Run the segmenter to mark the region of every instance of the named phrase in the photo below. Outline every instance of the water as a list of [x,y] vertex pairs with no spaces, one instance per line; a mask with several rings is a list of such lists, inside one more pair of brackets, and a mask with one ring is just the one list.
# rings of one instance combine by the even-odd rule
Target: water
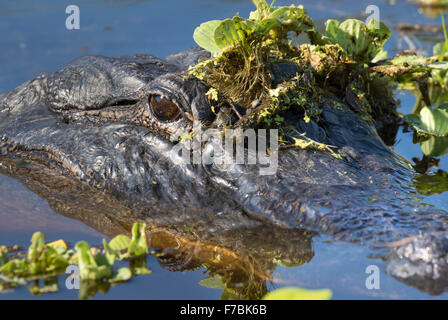
[[[159,57],[186,49],[193,45],[192,32],[201,22],[233,16],[237,12],[246,17],[253,6],[249,1],[229,0],[214,1],[204,0],[187,1],[157,0],[76,0],[81,12],[81,30],[71,31],[65,29],[65,9],[72,1],[37,0],[22,2],[11,0],[3,0],[0,5],[0,92],[8,91],[43,72],[54,71],[80,55],[93,54],[112,56],[140,53],[149,53]],[[422,299],[434,297],[403,284],[384,274],[384,262],[369,256],[365,248],[358,245],[332,241],[325,236],[316,236],[306,249],[312,257],[300,266],[269,266],[255,271],[268,273],[274,281],[254,280],[253,287],[266,285],[268,291],[286,285],[295,285],[307,288],[331,288],[335,298],[405,298]],[[25,187],[18,181],[6,176],[0,176],[0,243],[7,245],[17,244],[27,247],[31,233],[39,230],[46,234],[48,240],[65,239],[73,244],[82,239],[97,245],[107,236],[79,221],[57,214],[47,202]],[[149,276],[136,278],[129,282],[112,288],[105,294],[97,293],[94,299],[219,299],[223,290],[201,286],[198,282],[208,276],[204,266],[199,266],[196,270],[172,272],[161,266],[155,256],[149,256],[147,265],[154,273]],[[359,17],[371,1],[313,1],[301,1],[313,19]],[[437,25],[440,21],[431,19],[407,1],[378,1],[382,20],[392,28],[402,22]],[[440,33],[429,37],[400,34],[394,30],[386,48],[391,54],[411,47],[422,53],[430,53],[433,40],[440,39]],[[395,151],[413,163],[413,158],[422,158],[420,146],[412,143],[412,134],[400,128],[394,147]],[[366,276],[365,269],[372,264],[379,266],[381,273],[381,290],[367,290],[365,284]],[[65,289],[65,277],[59,277],[59,293],[45,295],[38,299],[72,299],[78,296],[78,291]],[[423,197],[424,201],[438,208],[448,210],[448,192]],[[415,96],[406,92],[396,92],[402,103],[401,112],[409,113],[415,103]],[[16,291],[0,295],[0,299],[34,298],[24,286]],[[440,158],[438,167],[448,172],[448,156]],[[292,1],[277,1],[276,5],[288,5]],[[233,266],[242,261],[231,261],[228,266]],[[436,297],[448,298],[447,292]],[[430,173],[438,168],[429,168]]]

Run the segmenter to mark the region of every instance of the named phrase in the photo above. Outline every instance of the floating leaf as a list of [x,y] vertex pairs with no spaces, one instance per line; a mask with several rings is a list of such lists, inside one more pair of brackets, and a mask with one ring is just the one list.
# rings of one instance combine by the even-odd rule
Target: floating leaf
[[368,26],[362,21],[355,19],[349,19],[341,23],[333,19],[329,19],[326,24],[326,38],[330,43],[340,45],[351,59],[356,62],[360,62],[367,63],[373,60],[377,60],[384,56],[383,47],[390,35],[390,31],[384,23],[379,22],[380,28],[378,29],[375,28],[375,22],[373,19]]
[[436,136],[448,136],[448,110],[447,106],[441,106],[437,108],[432,109],[425,106],[421,110],[419,115],[411,114],[405,117],[406,121],[410,124],[419,132]]
[[223,21],[219,24],[215,30],[214,37],[215,42],[220,51],[233,46],[245,40],[246,36],[245,31],[246,27],[244,23],[241,22],[240,18],[238,19],[227,19]]
[[[312,21],[306,13],[303,6],[294,6],[277,8],[270,6],[263,0],[254,1],[257,11],[251,13],[249,19],[245,19],[238,16],[228,19],[222,21],[218,20],[214,20],[201,24],[195,31],[193,37],[197,44],[203,48],[209,51],[215,56],[221,52],[227,49],[241,44],[244,53],[249,51],[249,39],[251,44],[257,41],[260,42],[271,36],[278,38],[280,33],[285,39],[288,31],[294,31],[298,34],[304,31],[309,31],[314,28]],[[280,32],[270,34],[274,29]]]
[[263,300],[328,300],[331,298],[332,294],[331,290],[327,289],[317,290],[308,290],[300,288],[294,287],[285,287],[271,292],[264,296]]
[[148,275],[152,274],[152,270],[149,269],[145,267],[136,267],[138,268],[134,268],[134,273],[137,275]]
[[0,246],[0,267],[6,263],[8,262],[8,249],[4,246]]
[[147,254],[148,250],[145,233],[146,225],[147,224],[135,223],[132,228],[132,237],[131,241],[129,245],[128,254],[129,257],[135,257]]
[[129,280],[132,276],[132,273],[129,268],[123,267],[125,268],[120,268],[114,276],[109,280],[111,283],[122,282]]
[[32,242],[30,248],[29,246],[28,255],[28,260],[31,261],[36,261],[39,256],[42,252],[44,248],[45,244],[45,237],[41,232],[37,232],[33,234],[31,241]]
[[448,62],[433,62],[435,63],[431,63],[427,64],[427,68],[428,67],[432,69],[439,70],[448,70]]
[[276,19],[272,18],[273,19],[265,19],[260,22],[257,27],[256,32],[258,32],[260,34],[265,34],[276,28],[277,28],[281,27],[281,23]]
[[68,261],[64,255],[65,251],[60,248],[57,250],[51,246],[45,245],[45,237],[41,232],[37,232],[32,236],[30,248],[29,247],[26,259],[19,260],[19,259],[12,260],[1,266],[0,267],[0,274],[12,278],[34,279],[39,278],[45,278],[54,275],[59,272],[63,272],[68,265]]
[[[391,34],[390,30],[385,24],[380,21],[375,21],[373,18],[367,26],[370,32],[373,37],[375,45],[376,45],[382,48],[387,40],[388,40]],[[378,24],[379,28],[376,28]]]
[[68,249],[67,244],[62,240],[58,240],[50,243],[47,243],[46,246],[51,247],[57,250],[64,250],[64,251]]
[[[0,292],[4,292],[22,285],[26,285],[28,280],[44,279],[42,287],[36,282],[29,288],[31,293],[40,295],[49,292],[57,291],[57,280],[56,276],[64,274],[69,264],[78,264],[81,282],[80,298],[91,297],[98,291],[107,292],[110,282],[122,282],[131,278],[133,273],[137,275],[144,275],[151,274],[151,270],[146,268],[146,259],[145,255],[148,251],[145,234],[146,224],[134,223],[132,230],[132,239],[124,235],[120,235],[108,242],[103,240],[105,255],[97,248],[90,248],[89,244],[83,241],[79,242],[75,245],[75,250],[69,249],[64,241],[60,240],[45,244],[45,236],[39,232],[35,233],[32,237],[30,246],[25,259],[15,259],[8,262],[8,251],[6,247],[0,245]],[[133,272],[128,268],[122,268],[114,273],[112,268],[116,258],[121,259],[127,257],[133,258],[130,262]],[[105,283],[109,285],[104,287]]]
[[110,266],[104,264],[102,265],[98,265],[98,260],[93,256],[92,252],[88,243],[84,241],[80,241],[75,246],[78,256],[78,262],[80,278],[84,280],[99,280],[108,277],[112,277],[112,271]]
[[265,18],[268,13],[269,13],[270,7],[265,0],[252,0],[253,3],[257,9],[258,17],[261,18]]
[[335,41],[336,41],[338,37],[338,33],[340,22],[334,19],[328,19],[326,23],[326,36]]
[[209,276],[206,278],[200,281],[199,282],[198,284],[204,287],[209,288],[221,289],[225,289],[226,287],[225,283],[222,281],[222,277],[219,275],[215,275],[213,276]]
[[267,20],[275,19],[277,21],[277,25],[274,28],[280,27],[284,29],[288,32],[290,31],[294,31],[298,34],[309,29],[313,27],[313,25],[310,20],[307,19],[306,13],[302,6],[296,6],[298,7],[293,6],[287,7],[281,7],[276,9],[270,13]]
[[127,249],[129,246],[131,242],[131,240],[128,236],[124,235],[118,235],[109,242],[110,247],[114,250],[118,251],[122,251]]
[[116,259],[120,259],[120,253],[112,248],[108,242],[104,239],[103,240],[103,245],[105,252],[105,256],[107,260],[110,265],[113,265]]

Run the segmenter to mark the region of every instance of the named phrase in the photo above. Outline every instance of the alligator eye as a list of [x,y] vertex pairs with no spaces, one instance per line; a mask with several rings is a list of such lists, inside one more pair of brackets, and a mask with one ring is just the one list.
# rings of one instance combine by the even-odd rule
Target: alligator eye
[[150,107],[152,112],[157,119],[161,121],[175,121],[179,119],[181,115],[181,113],[178,107],[175,103],[168,99],[157,96],[151,96],[150,99]]

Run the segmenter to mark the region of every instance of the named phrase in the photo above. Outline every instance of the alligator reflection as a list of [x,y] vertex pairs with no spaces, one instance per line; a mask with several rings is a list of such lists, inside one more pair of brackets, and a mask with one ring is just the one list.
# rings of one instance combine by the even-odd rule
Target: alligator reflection
[[[273,281],[272,275],[277,263],[286,266],[299,266],[313,259],[312,238],[317,234],[302,230],[282,228],[264,220],[257,225],[238,229],[224,228],[211,224],[204,225],[188,217],[197,214],[193,211],[181,214],[182,219],[173,219],[173,224],[166,223],[168,213],[155,210],[148,214],[135,208],[125,207],[122,202],[62,175],[57,174],[44,164],[34,163],[25,163],[21,160],[1,159],[0,173],[8,175],[20,180],[26,187],[48,202],[54,211],[64,216],[81,221],[111,238],[119,234],[129,234],[133,223],[137,221],[144,221],[147,225],[147,240],[152,255],[156,257],[162,267],[171,271],[195,270],[204,267],[209,276],[202,285],[210,287],[220,282],[223,290],[222,298],[243,299],[259,299],[267,293],[267,281]],[[92,297],[99,291],[106,293],[111,285],[107,283],[101,283],[81,282],[80,298]],[[147,263],[146,259],[138,261],[130,261],[131,268]],[[39,283],[35,283],[32,287],[35,293],[39,293]]]

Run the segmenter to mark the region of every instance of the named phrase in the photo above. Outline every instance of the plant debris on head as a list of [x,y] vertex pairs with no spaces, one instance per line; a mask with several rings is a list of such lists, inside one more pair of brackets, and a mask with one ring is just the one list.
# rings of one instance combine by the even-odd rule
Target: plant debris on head
[[[384,101],[391,102],[392,98],[391,90],[381,90],[387,95],[386,99],[373,99],[370,90],[374,90],[379,85],[389,87],[389,83],[381,79],[382,75],[370,76],[368,64],[384,58],[386,54],[382,48],[390,33],[384,24],[373,20],[368,24],[353,18],[341,23],[335,20],[328,20],[324,35],[316,29],[312,20],[302,6],[276,7],[272,4],[268,5],[265,0],[252,0],[256,7],[256,11],[251,12],[248,19],[237,16],[230,19],[209,21],[200,25],[194,32],[194,38],[198,45],[207,50],[213,55],[212,59],[201,62],[190,69],[188,74],[204,81],[212,87],[208,94],[216,101],[222,102],[213,108],[217,110],[222,106],[230,104],[237,114],[238,120],[231,126],[240,127],[249,125],[280,129],[282,134],[286,132],[282,115],[289,110],[300,114],[307,122],[311,120],[319,121],[320,106],[325,98],[346,103],[356,112],[371,120],[379,118],[391,112],[390,104],[386,107]],[[293,45],[294,39],[305,34],[309,41],[300,45]],[[283,141],[295,142],[298,137],[283,137]]]
[[[345,105],[364,119],[375,123],[379,129],[396,120],[399,116],[396,110],[398,104],[392,95],[397,83],[409,87],[411,83],[419,88],[427,106],[429,107],[428,86],[434,83],[446,88],[448,64],[444,54],[448,51],[448,40],[434,48],[436,57],[426,58],[407,52],[388,60],[383,47],[391,33],[383,22],[371,20],[368,24],[352,18],[342,22],[331,19],[327,21],[323,33],[316,29],[312,20],[302,6],[277,7],[267,4],[265,0],[252,0],[256,8],[247,19],[237,16],[230,19],[209,21],[200,25],[194,32],[194,38],[198,45],[210,52],[213,57],[190,68],[188,74],[206,82],[211,88],[207,96],[217,104],[212,107],[219,120],[215,126],[223,128],[248,126],[279,129],[282,145],[315,146],[320,142],[309,143],[304,134],[291,129],[285,120],[286,112],[301,116],[306,122],[313,121],[319,125],[321,111],[323,104],[339,107]],[[423,133],[419,118],[419,107],[416,117],[404,118]],[[441,119],[448,125],[444,111],[428,113]]]

